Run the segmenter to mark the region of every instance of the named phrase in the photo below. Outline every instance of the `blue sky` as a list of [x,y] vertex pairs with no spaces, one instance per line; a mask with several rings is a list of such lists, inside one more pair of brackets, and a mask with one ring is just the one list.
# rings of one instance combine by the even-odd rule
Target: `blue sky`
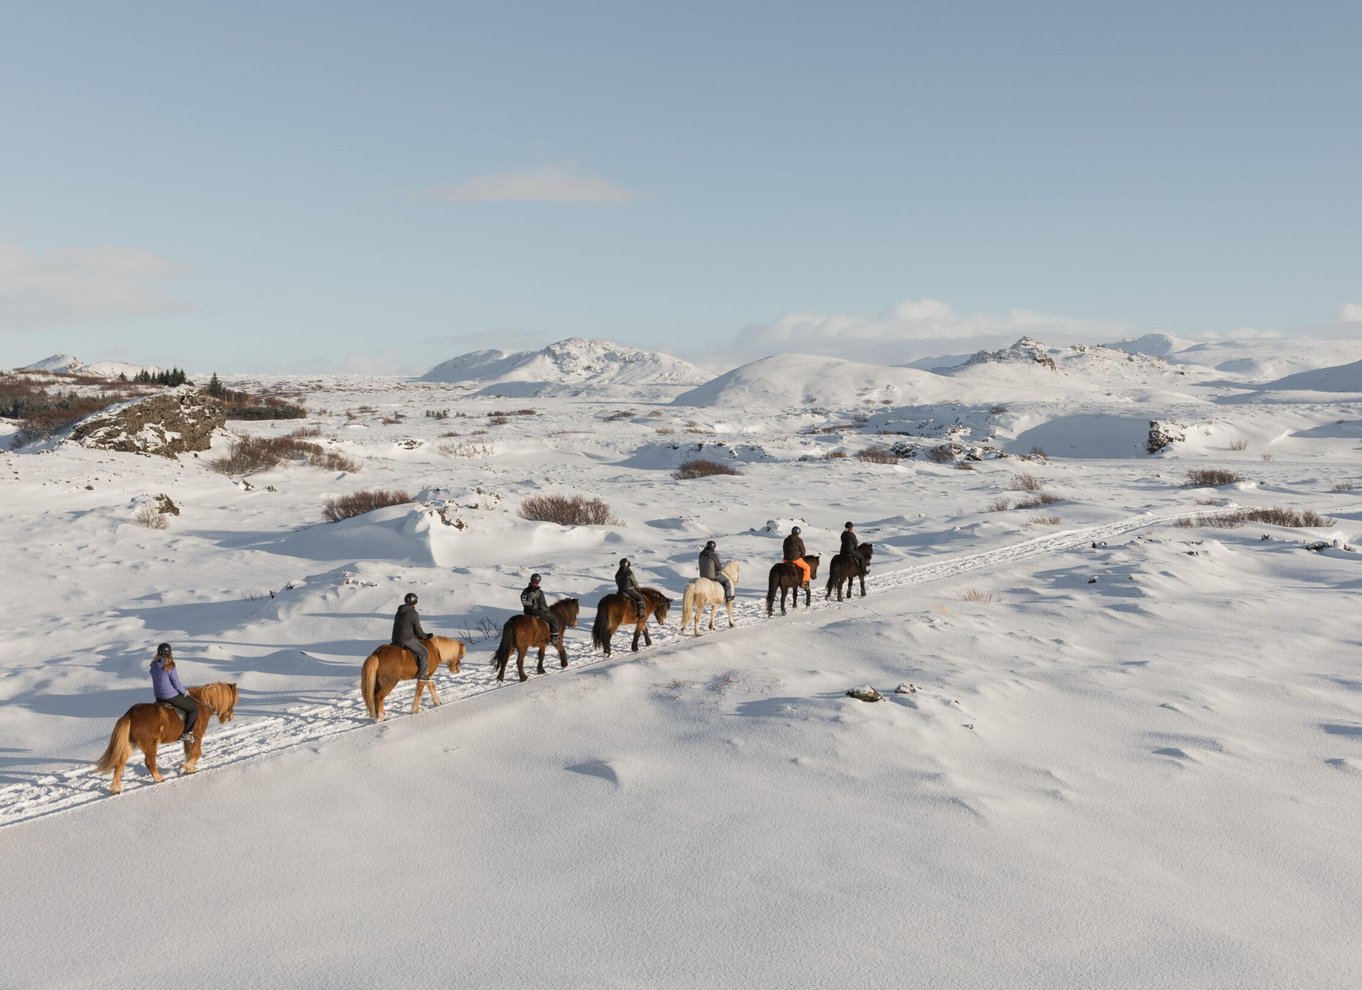
[[23,364],[61,350],[87,360],[120,357],[194,369],[416,371],[475,347],[528,347],[569,336],[598,336],[720,364],[782,349],[886,358],[966,351],[1025,331],[1057,341],[1168,332],[1192,338],[1257,333],[1336,335],[1362,333],[1362,6],[1348,3],[496,3],[53,3],[0,3],[0,366]]

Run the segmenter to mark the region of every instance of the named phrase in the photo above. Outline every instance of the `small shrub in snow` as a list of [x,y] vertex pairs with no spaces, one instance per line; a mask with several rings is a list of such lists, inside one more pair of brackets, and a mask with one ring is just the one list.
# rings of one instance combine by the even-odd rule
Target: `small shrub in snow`
[[1356,486],[1352,481],[1341,481],[1335,483],[1332,488],[1332,491],[1341,493],[1354,491]]
[[834,450],[826,454],[825,458],[830,460],[839,459],[846,459],[848,456],[847,452],[838,450]]
[[139,526],[151,529],[163,530],[168,528],[168,521],[165,515],[154,504],[144,504],[138,508],[133,521]]
[[1217,487],[1245,481],[1243,476],[1233,471],[1222,469],[1194,469],[1187,472],[1187,484],[1192,487]]
[[692,459],[682,463],[677,470],[673,473],[673,477],[679,480],[684,480],[719,475],[742,475],[740,471],[725,463],[703,459]]
[[1230,444],[1230,449],[1234,451],[1243,451],[1247,449],[1249,443],[1244,439],[1241,438],[1233,440]]
[[1029,473],[1025,472],[1014,474],[1009,485],[1009,490],[1020,491],[1039,491],[1042,486],[1040,481]]
[[1060,517],[1056,515],[1051,515],[1047,516],[1035,516],[1030,518],[1029,522],[1033,525],[1043,525],[1056,526],[1061,523]]
[[1039,507],[1045,505],[1052,505],[1062,501],[1062,497],[1046,492],[1039,492],[1034,495],[1018,503],[1017,508],[1026,509]]
[[928,459],[935,463],[942,464],[949,463],[955,460],[955,452],[950,445],[943,444],[930,448],[927,453]]
[[869,463],[884,464],[897,464],[899,459],[893,451],[883,445],[863,450],[856,455],[858,460]]
[[607,503],[600,499],[580,496],[542,495],[528,497],[520,504],[519,515],[527,520],[548,522],[565,526],[606,525],[618,522],[613,516]]
[[384,507],[409,503],[413,500],[406,491],[399,489],[386,490],[380,489],[361,490],[339,497],[328,499],[323,508],[323,518],[328,522],[336,522],[364,514]]
[[1008,499],[1004,497],[1000,497],[995,499],[989,504],[988,509],[995,512],[1006,511],[1010,509],[1010,503]]
[[482,442],[470,441],[456,444],[449,443],[440,445],[438,449],[442,454],[453,457],[476,458],[489,458],[493,451],[492,445]]
[[1260,454],[1260,459],[1265,462],[1270,462],[1273,458],[1273,453],[1265,451]]

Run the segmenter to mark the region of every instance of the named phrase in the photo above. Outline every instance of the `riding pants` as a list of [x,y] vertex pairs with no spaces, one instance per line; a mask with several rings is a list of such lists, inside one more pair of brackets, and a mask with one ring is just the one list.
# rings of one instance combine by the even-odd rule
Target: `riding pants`
[[170,705],[180,712],[184,723],[184,730],[185,734],[192,733],[198,715],[199,705],[194,699],[184,693],[167,699],[158,699],[158,703]]
[[802,583],[808,584],[811,579],[811,567],[802,557],[791,560],[787,560],[784,562],[792,564],[801,570],[802,574]]
[[548,610],[536,610],[536,611],[528,613],[545,622],[549,629],[551,644],[556,643],[559,639],[560,634],[559,629],[559,622],[552,612]]
[[632,590],[623,590],[620,593],[634,602],[637,608],[639,619],[645,615],[646,607],[644,598],[640,592]]
[[421,640],[411,639],[396,644],[409,650],[415,655],[417,666],[417,680],[424,680],[429,678],[429,657],[427,648]]
[[726,602],[731,602],[734,598],[734,592],[732,582],[725,575],[721,574],[713,579],[723,587],[724,591],[724,597]]

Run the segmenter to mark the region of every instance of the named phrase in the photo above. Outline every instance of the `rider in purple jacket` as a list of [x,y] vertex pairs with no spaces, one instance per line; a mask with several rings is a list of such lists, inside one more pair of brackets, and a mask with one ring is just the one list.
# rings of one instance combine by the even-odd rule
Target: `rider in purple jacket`
[[179,679],[169,643],[161,643],[158,647],[156,656],[150,667],[154,694],[157,702],[171,705],[181,713],[185,727],[182,741],[189,743],[194,741],[193,729],[198,715],[199,704],[187,694]]

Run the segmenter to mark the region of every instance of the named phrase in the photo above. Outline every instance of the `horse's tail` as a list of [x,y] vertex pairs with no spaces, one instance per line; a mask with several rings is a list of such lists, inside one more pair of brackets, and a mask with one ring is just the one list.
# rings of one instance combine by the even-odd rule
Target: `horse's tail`
[[609,606],[603,602],[598,609],[598,613],[592,628],[592,648],[602,649],[608,646],[611,638],[609,624]]
[[830,564],[828,571],[828,577],[825,588],[825,597],[830,596],[836,586],[840,583],[841,577],[839,573],[840,570],[836,556],[834,557]]
[[94,767],[97,773],[109,773],[127,761],[132,749],[130,738],[131,714],[125,714],[117,722],[112,732],[107,748]]
[[[693,581],[687,584],[683,596],[683,608],[680,626],[682,631],[690,621],[692,616],[696,611],[698,607],[696,599],[696,582]],[[695,619],[698,623],[698,614]]]
[[377,717],[377,709],[376,692],[378,668],[379,663],[376,651],[368,657],[363,664],[360,683],[361,691],[368,713],[372,717]]
[[766,599],[768,614],[773,610],[774,602],[780,581],[779,564],[772,567],[769,575],[768,588]]
[[508,662],[511,653],[514,648],[513,618],[504,624],[502,636],[498,647],[493,656],[493,666],[500,666]]

